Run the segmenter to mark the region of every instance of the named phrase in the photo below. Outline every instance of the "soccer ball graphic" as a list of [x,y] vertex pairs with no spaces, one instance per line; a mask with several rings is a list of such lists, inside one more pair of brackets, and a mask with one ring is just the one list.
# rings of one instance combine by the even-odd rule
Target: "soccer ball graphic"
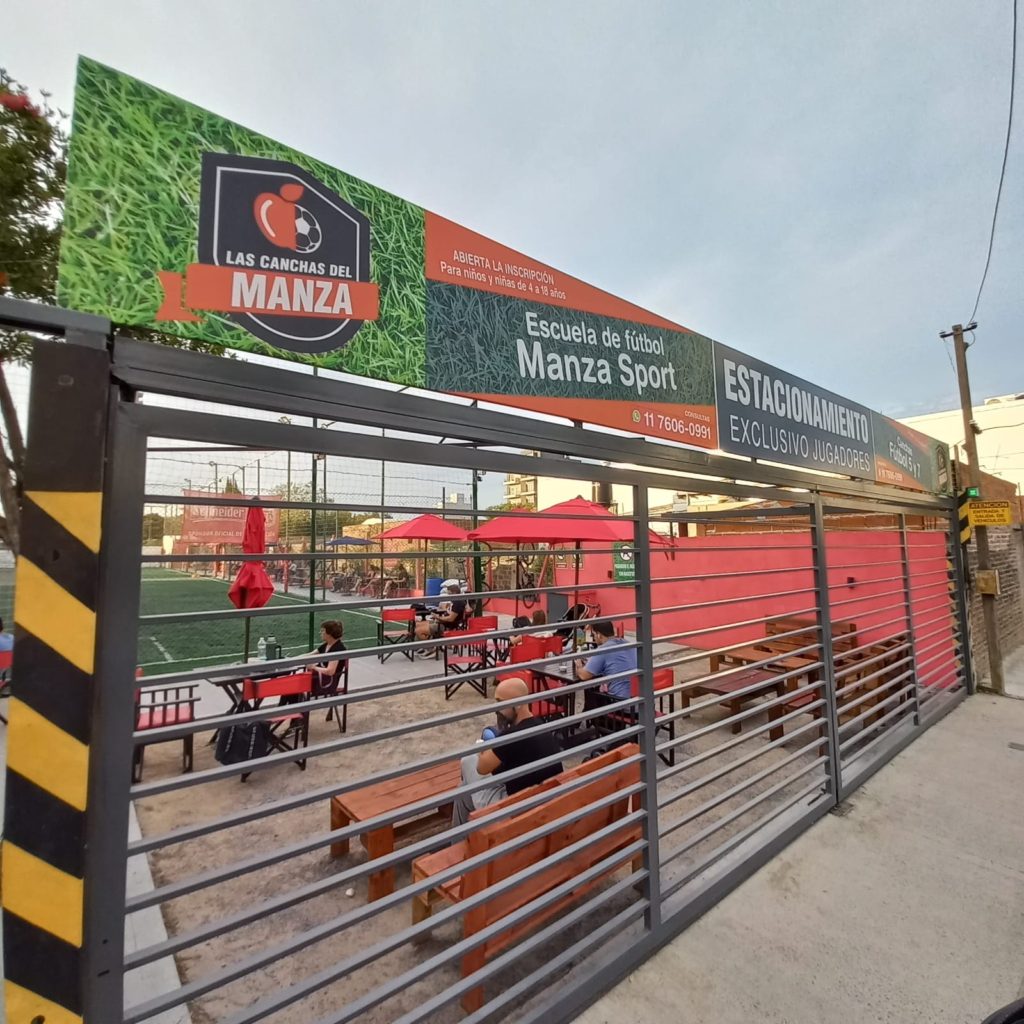
[[310,212],[300,205],[295,205],[295,251],[302,254],[309,254],[315,252],[322,243],[322,233],[320,225],[316,219]]

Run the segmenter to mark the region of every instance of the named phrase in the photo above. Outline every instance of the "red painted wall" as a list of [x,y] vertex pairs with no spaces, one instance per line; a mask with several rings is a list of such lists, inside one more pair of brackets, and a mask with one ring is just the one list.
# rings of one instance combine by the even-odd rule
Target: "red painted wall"
[[[764,623],[754,621],[772,615],[813,614],[815,603],[810,537],[807,533],[737,534],[677,539],[672,550],[652,549],[653,607],[673,610],[654,613],[654,634],[700,649],[755,641],[765,635]],[[827,533],[827,576],[833,620],[855,621],[860,644],[879,640],[905,629],[901,542],[898,531],[836,531]],[[950,605],[944,533],[928,531],[908,534],[913,624],[924,646],[933,645],[922,657],[933,661],[922,666],[922,679],[929,684],[953,677]],[[587,552],[580,573],[580,587],[611,581],[612,556]],[[598,591],[602,614],[634,613],[635,609],[632,585]],[[556,569],[556,585],[573,586],[574,574],[571,567]],[[634,622],[626,620],[627,632]]]

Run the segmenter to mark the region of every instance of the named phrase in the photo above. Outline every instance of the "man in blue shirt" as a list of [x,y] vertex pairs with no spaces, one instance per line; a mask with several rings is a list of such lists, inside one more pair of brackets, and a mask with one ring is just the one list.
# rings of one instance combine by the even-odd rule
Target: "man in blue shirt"
[[[591,632],[598,649],[589,659],[576,661],[577,678],[582,681],[598,679],[620,673],[637,671],[637,652],[635,647],[626,645],[625,639],[614,635],[614,627],[611,621],[602,620],[593,624]],[[591,710],[631,696],[631,676],[626,675],[597,687],[589,688],[584,691],[584,711]]]
[[14,637],[11,633],[4,631],[4,624],[2,619],[0,619],[0,652],[12,651],[14,646]]

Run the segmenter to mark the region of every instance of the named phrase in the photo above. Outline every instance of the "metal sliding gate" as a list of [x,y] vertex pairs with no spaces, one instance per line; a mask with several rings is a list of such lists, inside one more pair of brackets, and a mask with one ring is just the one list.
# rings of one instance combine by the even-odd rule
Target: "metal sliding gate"
[[[39,342],[34,366],[24,544],[17,575],[17,641],[11,706],[3,890],[8,1019],[13,1022],[273,1022],[568,1020],[812,824],[968,693],[970,672],[952,504],[871,486],[810,475],[697,454],[428,398],[106,338],[102,322],[38,320],[28,325],[66,334],[69,344]],[[316,522],[355,513],[393,518],[437,511],[416,487],[393,482],[425,465],[464,475],[519,473],[563,481],[565,496],[611,484],[619,514],[512,512],[525,529],[577,522],[581,543],[556,555],[518,544],[450,544],[440,557],[473,584],[463,599],[484,623],[484,640],[406,634],[381,612],[411,605],[384,582],[399,557],[418,579],[438,551],[346,549],[350,573],[324,571],[339,559]],[[310,515],[304,552],[141,554],[146,511],[185,503],[172,449],[188,444],[259,461],[259,505],[281,516]],[[482,804],[495,778],[466,773],[481,752],[511,750],[509,734],[481,735],[495,717],[494,680],[527,679],[534,690],[502,706],[533,711],[517,737],[555,737],[558,746],[502,773],[505,792]],[[258,675],[292,676],[321,661],[308,636],[326,620],[344,627],[343,684],[335,693],[261,702]],[[214,567],[223,561],[298,565],[312,602],[283,593],[258,611],[234,611]],[[614,688],[596,730],[570,650],[588,627],[606,623],[638,667],[603,676]],[[243,764],[217,762],[218,736],[274,737]],[[251,497],[190,489],[187,505],[202,510],[244,509]],[[720,508],[677,514],[662,498],[678,491],[720,494]],[[253,667],[248,630],[281,642],[280,658]],[[353,490],[362,471],[380,473],[377,497]],[[304,459],[312,489],[296,496],[290,475]],[[511,620],[527,606],[559,622]],[[463,505],[459,517],[480,522],[496,513]],[[59,445],[52,425],[55,408],[66,408]],[[608,522],[629,533],[595,539]],[[458,808],[483,808],[459,825]],[[633,571],[618,573],[625,544]]]

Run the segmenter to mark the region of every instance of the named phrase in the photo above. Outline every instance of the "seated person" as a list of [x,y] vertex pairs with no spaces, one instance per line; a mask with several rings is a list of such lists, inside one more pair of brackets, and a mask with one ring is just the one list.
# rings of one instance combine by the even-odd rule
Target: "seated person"
[[[512,628],[519,629],[527,627],[531,624],[531,620],[527,616],[521,615],[513,618],[512,624]],[[509,638],[510,645],[514,646],[522,642],[522,641],[527,634],[521,634]]]
[[468,607],[467,601],[461,597],[461,589],[457,581],[449,581],[445,588],[445,593],[452,599],[442,603],[434,614],[417,622],[414,631],[416,639],[423,640],[440,638],[446,630],[455,629],[465,620]]
[[[580,659],[576,661],[576,673],[579,680],[584,681],[624,672],[637,672],[637,652],[635,647],[627,647],[625,639],[614,635],[613,622],[601,619],[591,627],[592,638],[598,650],[586,660]],[[596,687],[588,688],[584,691],[584,711],[593,709],[631,697],[631,676],[625,676]]]
[[[548,621],[546,611],[542,609],[536,609],[532,614],[531,621],[532,625],[537,626],[547,625]],[[539,638],[546,638],[554,636],[554,631],[550,630],[532,632],[530,635]]]
[[12,633],[5,631],[3,620],[0,618],[0,652],[12,651],[14,646],[14,637]]
[[[558,774],[563,770],[561,762],[554,762],[504,782],[500,778],[501,774],[530,764],[535,761],[560,753],[560,748],[551,732],[527,737],[479,753],[468,755],[462,759],[462,784],[466,785],[481,781],[484,777],[495,776],[493,785],[456,797],[453,808],[453,825],[464,825],[472,811],[489,805]],[[527,702],[510,707],[498,707],[496,734],[502,735],[531,728],[541,723],[532,715]],[[529,687],[521,678],[508,678],[499,683],[494,697],[499,703],[529,696]]]
[[[313,694],[319,696],[336,693],[344,672],[345,664],[344,659],[333,659],[310,666],[313,673]],[[343,633],[343,625],[340,621],[328,620],[321,624],[321,636],[322,642],[316,649],[316,653],[325,654],[342,652],[348,649],[342,641]]]

